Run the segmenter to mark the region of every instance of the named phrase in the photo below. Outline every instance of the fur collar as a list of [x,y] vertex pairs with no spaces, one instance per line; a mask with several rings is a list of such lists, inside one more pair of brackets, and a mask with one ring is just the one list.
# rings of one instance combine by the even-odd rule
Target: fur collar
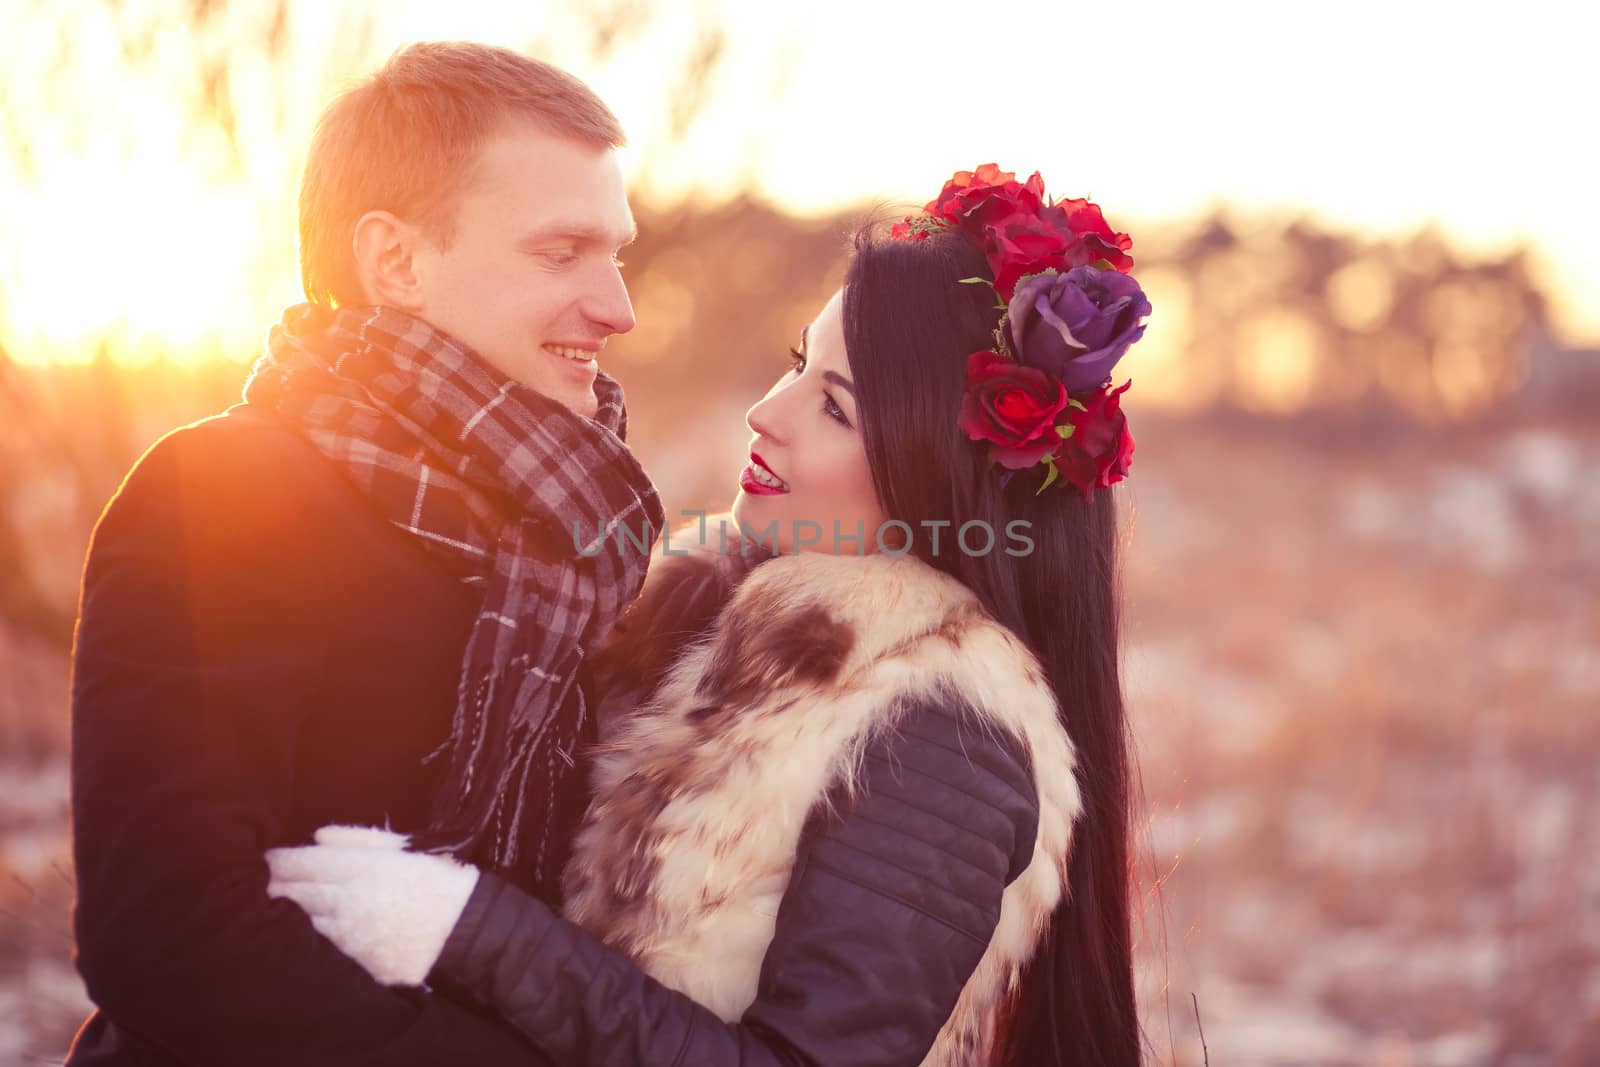
[[[801,554],[763,561],[729,591],[724,608],[700,628],[633,713],[602,727],[605,740],[593,767],[596,794],[567,874],[567,915],[639,961],[649,974],[733,1021],[750,1005],[806,818],[836,785],[852,785],[861,749],[879,731],[893,729],[902,697],[938,690],[954,694],[987,723],[1019,737],[1031,760],[1041,815],[1032,862],[1004,893],[999,927],[924,1067],[974,1063],[988,1042],[993,1016],[1062,896],[1072,824],[1081,811],[1071,748],[1039,664],[1019,640],[987,616],[970,589],[912,557]],[[714,579],[714,553],[696,552],[655,566],[631,630],[638,641],[671,626],[665,590],[698,589]],[[618,671],[626,655],[612,647],[611,669]]]

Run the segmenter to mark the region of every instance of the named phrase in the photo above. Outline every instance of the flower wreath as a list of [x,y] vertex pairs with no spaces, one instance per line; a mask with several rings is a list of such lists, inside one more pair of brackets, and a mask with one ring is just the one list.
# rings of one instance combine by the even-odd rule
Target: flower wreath
[[1020,470],[1042,465],[1048,470],[1035,495],[1057,481],[1076,486],[1087,499],[1094,488],[1108,488],[1127,475],[1135,445],[1119,402],[1131,381],[1112,389],[1110,373],[1129,346],[1142,337],[1151,306],[1131,272],[1131,237],[1111,230],[1098,206],[1086,199],[1048,200],[1038,172],[1022,183],[993,163],[955,174],[920,216],[910,216],[890,229],[892,239],[923,240],[933,233],[954,228],[984,252],[994,279],[966,278],[961,283],[991,285],[1005,311],[994,334],[995,347],[970,354],[959,426],[974,442],[988,442],[989,459],[1007,470],[1003,483]]

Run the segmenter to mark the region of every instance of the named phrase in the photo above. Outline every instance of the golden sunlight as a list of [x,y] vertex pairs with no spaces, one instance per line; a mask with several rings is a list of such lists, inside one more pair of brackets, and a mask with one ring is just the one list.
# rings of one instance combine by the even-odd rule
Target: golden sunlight
[[1157,266],[1138,270],[1138,277],[1154,309],[1144,336],[1129,352],[1118,376],[1132,378],[1140,395],[1163,408],[1175,412],[1191,412],[1203,409],[1214,401],[1222,385],[1220,376],[1206,373],[1205,364],[1185,357],[1191,341],[1194,289],[1182,272],[1170,267]]
[[1243,330],[1243,342],[1236,356],[1241,373],[1238,379],[1244,391],[1242,399],[1248,406],[1268,413],[1286,413],[1299,410],[1307,406],[1320,369],[1323,345],[1319,328],[1308,317],[1291,310],[1272,310],[1252,319]]
[[[141,148],[135,157],[95,162],[80,171],[64,170],[32,199],[20,241],[30,251],[25,263],[7,279],[11,317],[5,332],[22,354],[53,360],[93,357],[102,344],[114,344],[117,358],[140,361],[160,356],[189,361],[235,346],[242,336],[228,333],[228,324],[251,324],[253,312],[239,284],[259,235],[255,205],[242,187],[204,184],[192,169],[173,169],[158,147]],[[257,337],[262,330],[258,320],[243,331]],[[98,176],[116,175],[111,183]]]
[[[1515,104],[1519,86],[1473,78],[1472,49],[1500,40],[1505,24],[1466,12],[1435,20],[1398,12],[1376,45],[1352,12],[1327,30],[1374,47],[1453,103],[1434,118],[1450,152],[1419,159],[1419,126],[1390,105],[1386,83],[1317,67],[1327,60],[1245,39],[1252,63],[1217,67],[1204,35],[1277,22],[1264,6],[1239,1],[1217,16],[1167,4],[1128,52],[1135,76],[1119,82],[1118,114],[1138,116],[1137,134],[1109,151],[1046,135],[1030,108],[994,108],[993,97],[949,92],[945,70],[962,63],[960,35],[918,37],[915,50],[881,47],[904,36],[909,8],[820,0],[805,13],[711,0],[696,5],[577,9],[553,5],[318,4],[281,0],[210,4],[21,1],[0,12],[0,38],[8,42],[0,89],[0,346],[21,360],[247,358],[284,305],[298,299],[294,202],[299,164],[317,112],[340,85],[409,40],[474,36],[550,57],[586,79],[615,106],[632,139],[627,159],[639,211],[711,208],[751,193],[792,214],[827,214],[876,202],[921,203],[949,170],[987,159],[1043,172],[1058,195],[1095,195],[1112,219],[1189,219],[1221,203],[1244,218],[1295,211],[1363,240],[1400,240],[1434,222],[1455,246],[1492,254],[1532,241],[1531,264],[1550,293],[1550,316],[1572,344],[1600,337],[1600,309],[1590,297],[1600,269],[1595,200],[1579,193],[1581,167],[1562,162],[1569,137],[1550,136],[1551,109]],[[1251,314],[1308,267],[1287,244],[1263,259],[1238,248],[1207,255],[1199,277],[1152,275],[1149,288],[1160,312],[1145,343],[1143,387],[1181,409],[1205,402],[1204,386],[1180,376],[1191,284],[1217,315]],[[1241,359],[1262,362],[1261,404],[1275,410],[1317,388],[1315,337],[1282,322],[1258,327]],[[1380,333],[1393,310],[1399,279],[1379,261],[1359,259],[1338,269],[1323,290],[1331,320],[1352,333]],[[1477,153],[1465,166],[1459,136],[1482,116],[1506,112],[1544,147],[1537,165],[1518,152]],[[1038,32],[1017,43],[1007,100],[1057,93],[1058,65],[1038,51],[1061,35]],[[668,278],[674,288],[639,296],[665,337],[679,329],[688,278]],[[1464,403],[1481,390],[1462,345],[1452,342],[1448,393]],[[1577,75],[1552,41],[1539,73],[1553,101]],[[1213,123],[1272,77],[1296,91],[1261,95],[1256,121]],[[1439,38],[1447,27],[1458,49],[1419,59],[1404,41]],[[948,0],[934,0],[918,18],[946,25],[962,10]],[[731,264],[729,269],[784,270],[777,262]],[[937,100],[941,123],[912,119]],[[848,14],[851,34],[829,32]]]
[[1360,333],[1371,332],[1384,324],[1394,304],[1394,279],[1386,266],[1371,259],[1358,259],[1347,264],[1335,272],[1327,284],[1327,295],[1330,312],[1338,323],[1348,329]]
[[[83,361],[102,355],[133,363],[158,358],[187,362],[223,355],[245,357],[259,344],[270,305],[280,304],[285,286],[259,283],[275,276],[293,282],[293,233],[264,241],[263,216],[290,219],[282,204],[269,202],[275,185],[254,181],[242,163],[247,146],[184,106],[156,71],[130,63],[111,11],[84,5],[54,29],[73,38],[71,66],[35,73],[46,89],[13,118],[13,136],[23,142],[0,163],[5,205],[0,221],[7,257],[0,265],[0,337],[18,358],[31,361]],[[249,91],[270,92],[270,81],[239,79],[233,89],[240,112],[259,108],[266,102],[244,98]],[[48,44],[45,25],[22,26],[38,34],[33,44]],[[257,262],[273,246],[279,249],[278,263]]]

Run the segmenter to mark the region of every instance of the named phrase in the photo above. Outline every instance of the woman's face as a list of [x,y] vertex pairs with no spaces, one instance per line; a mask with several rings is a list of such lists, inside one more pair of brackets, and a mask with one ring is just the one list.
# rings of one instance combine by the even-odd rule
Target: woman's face
[[[783,375],[746,416],[753,435],[748,463],[740,476],[740,491],[733,505],[734,517],[752,540],[775,546],[784,555],[804,550],[849,555],[878,551],[877,534],[885,518],[874,489],[863,442],[845,348],[841,292],[836,292],[802,335],[801,345],[793,357],[794,369]],[[894,547],[894,531],[885,531],[886,543]]]

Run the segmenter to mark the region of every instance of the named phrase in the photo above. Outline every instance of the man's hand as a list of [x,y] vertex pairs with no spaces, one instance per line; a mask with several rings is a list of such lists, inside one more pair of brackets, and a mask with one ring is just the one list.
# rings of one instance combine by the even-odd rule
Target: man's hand
[[314,846],[271,849],[265,855],[271,871],[268,895],[292,900],[307,912],[315,928],[380,982],[389,985],[420,985],[433,967],[478,880],[479,870],[442,856],[406,852],[407,837],[374,827],[326,826],[316,832]]

